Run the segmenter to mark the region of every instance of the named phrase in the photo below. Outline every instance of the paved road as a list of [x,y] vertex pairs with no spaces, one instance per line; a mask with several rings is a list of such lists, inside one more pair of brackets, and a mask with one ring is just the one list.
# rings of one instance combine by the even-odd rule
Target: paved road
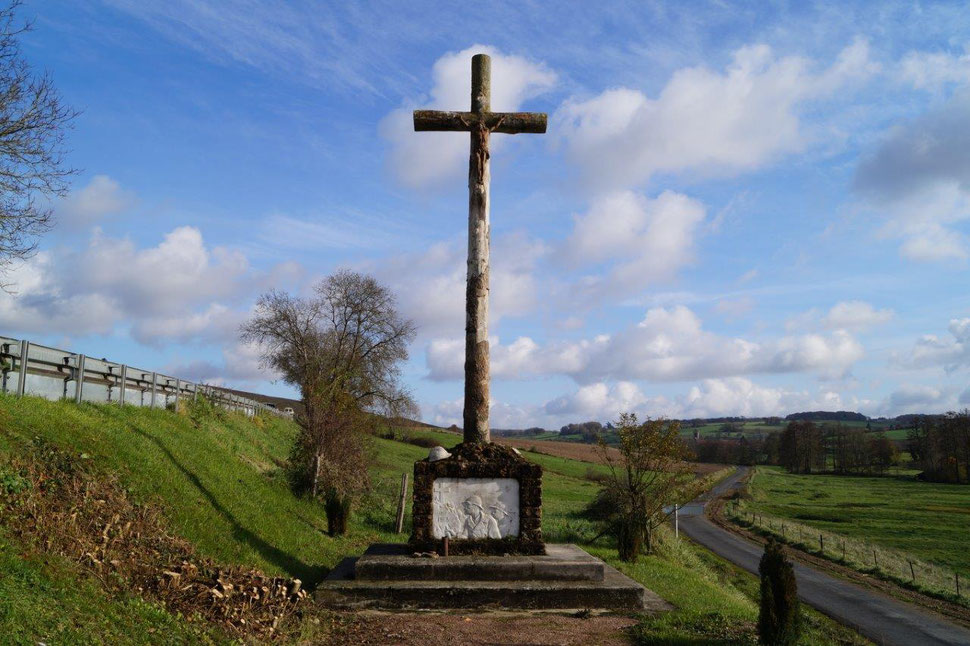
[[[794,566],[800,599],[839,622],[851,627],[875,643],[890,646],[970,645],[970,631],[929,612],[878,593],[833,577],[796,562]],[[737,473],[724,481],[709,493],[683,508],[680,513],[680,530],[698,543],[749,572],[756,573],[763,550],[761,546],[744,539],[713,524],[703,513],[706,500],[736,487],[747,468],[740,468]]]

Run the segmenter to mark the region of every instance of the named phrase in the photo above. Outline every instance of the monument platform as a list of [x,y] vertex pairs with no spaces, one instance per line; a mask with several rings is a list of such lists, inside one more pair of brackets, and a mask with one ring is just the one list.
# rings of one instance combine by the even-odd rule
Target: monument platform
[[344,559],[316,589],[315,598],[319,603],[338,608],[425,609],[518,609],[525,610],[558,609],[659,610],[668,607],[666,602],[617,570],[574,545],[546,545],[546,555],[418,557],[404,544],[374,544],[358,559]]

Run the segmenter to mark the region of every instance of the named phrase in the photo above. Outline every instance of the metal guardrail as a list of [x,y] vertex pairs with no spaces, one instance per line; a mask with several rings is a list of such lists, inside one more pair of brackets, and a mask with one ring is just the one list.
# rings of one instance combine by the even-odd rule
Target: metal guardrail
[[196,398],[202,394],[221,407],[253,416],[262,410],[286,417],[284,412],[258,401],[236,395],[225,389],[197,383],[115,362],[88,356],[17,339],[0,336],[0,370],[2,374],[2,391],[14,393],[19,396],[30,394],[52,399],[72,398],[77,403],[84,401],[166,408],[171,405],[177,408],[180,399],[187,397]]

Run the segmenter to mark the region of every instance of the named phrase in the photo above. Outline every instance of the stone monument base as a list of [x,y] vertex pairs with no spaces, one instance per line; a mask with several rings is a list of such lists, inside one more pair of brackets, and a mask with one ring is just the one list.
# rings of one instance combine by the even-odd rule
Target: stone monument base
[[374,544],[361,557],[344,559],[318,587],[315,593],[317,602],[333,608],[426,609],[517,609],[526,610],[557,609],[660,610],[669,609],[669,605],[644,587],[573,544],[548,544],[544,555],[419,557],[405,544]]

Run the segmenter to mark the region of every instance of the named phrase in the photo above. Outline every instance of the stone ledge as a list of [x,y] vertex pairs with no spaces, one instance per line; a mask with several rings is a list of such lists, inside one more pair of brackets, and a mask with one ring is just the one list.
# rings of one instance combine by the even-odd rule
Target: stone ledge
[[624,611],[663,611],[671,609],[670,605],[655,594],[598,559],[587,554],[588,558],[603,563],[603,580],[593,581],[524,579],[520,580],[420,580],[401,579],[385,580],[355,578],[355,559],[344,559],[316,589],[315,601],[330,608],[425,609],[508,609],[512,610],[597,609]]
[[482,581],[536,580],[541,581],[603,581],[605,563],[572,544],[546,545],[546,555],[532,556],[451,556],[443,558],[413,557],[413,551],[405,544],[377,544],[371,546],[355,564],[356,580],[426,580],[453,581],[457,580]]

